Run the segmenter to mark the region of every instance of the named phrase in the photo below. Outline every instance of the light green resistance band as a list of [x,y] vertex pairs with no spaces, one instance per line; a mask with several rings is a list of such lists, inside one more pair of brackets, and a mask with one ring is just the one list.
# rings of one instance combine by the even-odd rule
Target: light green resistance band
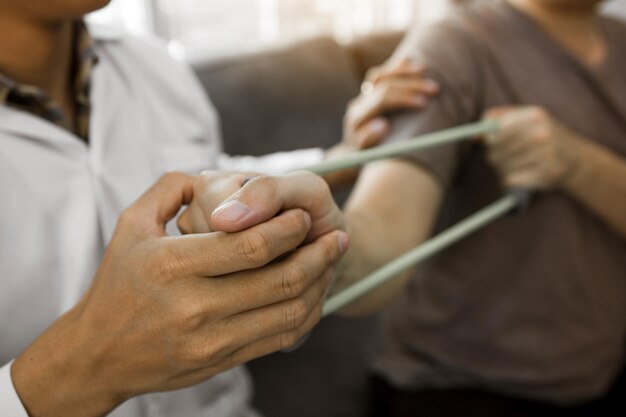
[[[404,272],[507,214],[527,202],[527,194],[523,192],[512,192],[480,211],[394,260],[348,288],[329,298],[325,303],[323,311],[324,317],[335,313],[373,290],[397,277]],[[421,150],[453,143],[473,138],[477,136],[496,132],[499,128],[499,124],[495,121],[483,121],[436,132],[393,144],[354,153],[345,157],[319,164],[305,169],[314,173],[321,175],[352,168],[360,166],[372,161],[396,157],[412,153]]]
[[409,139],[399,142],[353,153],[344,157],[333,160],[326,161],[314,166],[306,167],[302,169],[319,175],[323,175],[334,172],[357,167],[369,162],[401,156],[425,149],[446,145],[473,138],[477,136],[496,132],[499,128],[498,122],[493,120],[487,120],[481,122],[469,124],[449,129],[439,131]]

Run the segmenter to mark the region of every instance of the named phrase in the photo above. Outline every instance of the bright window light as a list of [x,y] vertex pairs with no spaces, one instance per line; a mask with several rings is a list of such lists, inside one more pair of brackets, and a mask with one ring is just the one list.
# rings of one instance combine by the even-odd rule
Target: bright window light
[[195,60],[243,53],[322,35],[333,36],[341,42],[348,42],[356,37],[376,32],[404,30],[415,21],[431,21],[442,16],[447,9],[448,0],[113,0],[108,7],[90,17],[94,21],[113,25],[139,33],[154,33],[169,41],[171,54],[178,58]]

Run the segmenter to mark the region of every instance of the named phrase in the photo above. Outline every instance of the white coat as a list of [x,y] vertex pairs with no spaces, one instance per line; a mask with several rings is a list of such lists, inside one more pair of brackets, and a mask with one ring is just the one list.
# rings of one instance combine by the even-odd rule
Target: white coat
[[[165,172],[171,169],[193,172],[217,167],[221,147],[219,137],[217,115],[190,69],[170,59],[161,45],[92,28],[96,51],[100,60],[92,76],[92,114],[89,146],[70,133],[43,119],[6,106],[0,107],[0,417],[27,417],[11,383],[10,362],[34,339],[58,317],[74,305],[89,285],[115,227],[117,216]],[[149,395],[129,401],[110,415],[117,417],[247,417],[256,415],[248,406],[251,393],[250,380],[243,368],[237,368],[196,387],[171,393]],[[291,163],[310,163],[320,158],[319,150],[290,159]]]

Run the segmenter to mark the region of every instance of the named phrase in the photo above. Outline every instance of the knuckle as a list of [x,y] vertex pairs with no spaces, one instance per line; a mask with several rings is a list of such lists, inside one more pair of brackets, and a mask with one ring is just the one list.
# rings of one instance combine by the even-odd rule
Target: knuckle
[[297,299],[292,302],[288,312],[287,319],[288,320],[287,325],[289,329],[297,329],[303,325],[306,321],[309,314],[309,307],[305,299]]
[[333,239],[332,241],[328,243],[323,246],[323,261],[326,266],[329,267],[333,264],[338,257],[339,253],[338,243],[337,239]]
[[199,307],[196,303],[181,303],[181,304],[175,314],[176,318],[176,324],[178,328],[183,329],[187,331],[194,331],[199,328],[201,328],[204,322],[204,313],[203,309]]
[[312,186],[311,188],[315,201],[326,202],[328,198],[331,198],[331,193],[330,188],[327,182],[321,177],[311,173],[307,173],[311,181]]
[[189,369],[196,369],[211,361],[222,354],[224,342],[218,337],[212,337],[210,341],[206,338],[202,337],[196,337],[179,344],[179,346],[174,355],[175,361],[184,368]]
[[282,296],[286,299],[290,299],[301,295],[305,289],[306,274],[303,268],[298,264],[294,264],[284,270],[280,280],[279,289]]
[[272,242],[268,235],[262,232],[250,230],[243,235],[239,245],[237,245],[237,255],[241,258],[255,265],[263,265],[271,261],[270,256],[270,249]]
[[123,227],[127,226],[131,226],[135,224],[138,217],[135,209],[132,205],[122,211],[119,216],[118,219],[118,223]]
[[302,241],[308,233],[308,226],[305,220],[304,215],[305,211],[301,209],[293,209],[289,216],[284,220],[288,225],[283,231],[284,235],[289,241],[293,240],[298,241]]
[[147,258],[147,269],[150,276],[158,281],[164,282],[168,282],[181,275],[185,268],[171,248],[169,248],[162,246],[158,246],[151,250],[150,254]]
[[262,188],[264,193],[268,193],[272,196],[277,194],[278,188],[275,178],[267,175],[262,175],[255,177],[248,182],[251,186]]
[[177,219],[176,223],[179,230],[182,234],[190,234],[192,229],[192,224],[190,216],[188,210],[185,210],[181,216]]
[[178,181],[186,177],[186,174],[184,174],[180,172],[175,171],[171,171],[164,174],[160,176],[159,182],[169,183],[173,183]]

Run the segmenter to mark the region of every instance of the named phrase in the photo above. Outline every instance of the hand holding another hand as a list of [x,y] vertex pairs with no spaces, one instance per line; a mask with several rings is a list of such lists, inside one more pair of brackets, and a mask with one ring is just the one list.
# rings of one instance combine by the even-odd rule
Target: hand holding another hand
[[[326,159],[334,159],[350,153],[379,145],[390,130],[390,122],[387,115],[393,111],[410,110],[419,111],[426,107],[433,96],[439,93],[439,85],[433,80],[427,78],[426,70],[423,66],[417,65],[408,60],[404,60],[397,62],[392,62],[370,69],[362,85],[361,94],[350,102],[344,118],[344,130],[342,142],[329,150]],[[354,180],[358,173],[358,169],[324,176],[331,185],[340,185]]]
[[[251,212],[237,220],[230,210],[225,217],[215,216],[216,225],[233,233],[216,232],[176,237],[166,236],[165,226],[194,195],[194,178],[181,174],[167,174],[120,216],[116,231],[90,289],[75,307],[59,319],[16,359],[12,368],[13,384],[31,416],[95,416],[105,414],[128,399],[144,393],[174,390],[202,382],[221,372],[257,357],[289,347],[297,341],[319,321],[323,302],[332,277],[332,266],[347,249],[347,236],[335,228],[336,214],[313,194],[307,199],[306,189],[301,190],[302,204],[281,193],[292,191],[290,181],[285,180],[270,201],[256,191],[265,191],[271,180],[258,180],[260,187],[244,187],[241,200]],[[258,200],[267,203],[259,211],[253,203]]]
[[299,172],[277,176],[248,176],[241,174],[206,171],[199,176],[194,185],[194,199],[179,219],[178,226],[183,233],[204,233],[213,231],[238,232],[267,221],[285,210],[302,209],[311,216],[312,225],[305,242],[311,242],[332,231],[345,229],[343,214],[334,201],[327,184],[319,177],[309,172]]

